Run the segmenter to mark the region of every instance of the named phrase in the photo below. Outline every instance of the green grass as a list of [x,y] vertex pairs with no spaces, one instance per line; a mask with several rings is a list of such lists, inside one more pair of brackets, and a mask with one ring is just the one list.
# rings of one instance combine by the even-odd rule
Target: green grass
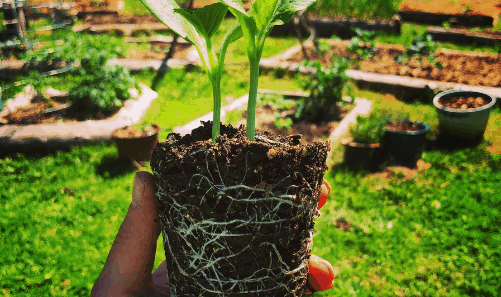
[[356,17],[360,19],[368,19],[372,18],[383,19],[391,19],[398,11],[398,6],[402,0],[326,0],[322,1],[319,1],[308,10],[318,15],[327,16]]

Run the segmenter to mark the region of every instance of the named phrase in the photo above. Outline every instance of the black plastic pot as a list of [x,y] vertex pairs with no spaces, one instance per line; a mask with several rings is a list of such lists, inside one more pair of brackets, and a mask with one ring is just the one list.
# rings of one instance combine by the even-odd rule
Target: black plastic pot
[[[421,157],[424,144],[426,140],[426,134],[429,130],[429,125],[424,123],[418,122],[414,123],[408,120],[400,120],[415,125],[420,125],[424,128],[416,131],[402,131],[385,128],[384,143],[389,152],[390,155],[396,163],[408,166],[414,166]],[[392,120],[387,120],[387,124],[392,123]]]
[[344,162],[349,169],[358,170],[375,170],[379,166],[381,162],[382,152],[382,147],[380,143],[371,144],[361,143],[354,142],[351,138],[346,138],[341,141],[341,143],[344,147]]

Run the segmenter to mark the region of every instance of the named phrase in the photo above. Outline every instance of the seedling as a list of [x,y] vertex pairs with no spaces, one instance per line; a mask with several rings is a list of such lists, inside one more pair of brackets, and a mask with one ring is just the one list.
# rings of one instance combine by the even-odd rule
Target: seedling
[[433,40],[431,36],[425,33],[421,34],[417,34],[414,32],[415,36],[410,46],[406,47],[406,51],[402,54],[397,56],[394,60],[398,63],[402,63],[404,60],[408,60],[415,56],[419,58],[424,57],[431,63],[433,63],[436,67],[441,68],[443,67],[441,63],[437,61],[435,61],[436,57],[434,53],[437,48],[436,44]]
[[375,31],[367,31],[356,28],[356,33],[357,35],[352,38],[350,44],[347,49],[351,52],[357,54],[360,58],[365,59],[370,59],[375,54],[376,50],[374,39],[375,35]]
[[[220,131],[221,91],[220,84],[226,51],[229,44],[243,36],[246,44],[246,50],[250,65],[250,84],[247,117],[247,139],[255,141],[255,117],[259,71],[259,65],[266,38],[276,24],[283,24],[289,21],[296,11],[305,9],[316,0],[265,0],[253,1],[250,12],[245,11],[242,0],[226,0],[206,6],[193,11],[182,9],[172,0],[142,0],[146,7],[164,23],[175,32],[195,46],[213,87],[213,117],[212,138],[214,142]],[[214,46],[211,39],[220,26],[222,21],[228,10],[237,18],[237,22],[227,31],[224,40],[217,51]]]

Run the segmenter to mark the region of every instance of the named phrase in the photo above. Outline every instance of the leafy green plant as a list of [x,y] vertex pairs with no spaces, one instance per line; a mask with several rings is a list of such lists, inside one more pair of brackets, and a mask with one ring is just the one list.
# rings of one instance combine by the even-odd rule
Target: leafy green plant
[[352,37],[351,42],[347,49],[351,52],[357,54],[360,58],[365,59],[369,59],[375,54],[376,50],[374,39],[375,35],[375,31],[367,31],[356,28],[356,36]]
[[442,63],[435,61],[436,57],[434,54],[437,48],[437,44],[433,40],[431,36],[425,33],[421,34],[416,34],[414,31],[414,37],[411,44],[407,46],[405,52],[402,54],[397,56],[395,59],[396,62],[401,63],[413,57],[421,58],[422,57],[426,58],[429,62],[434,64],[437,68],[442,68]]
[[[294,108],[296,105],[296,101],[291,99],[286,99],[283,95],[268,93],[258,95],[258,106],[268,106],[275,110],[288,110]],[[291,117],[287,117],[283,118],[277,111],[274,114],[275,119],[274,120],[274,125],[277,129],[281,129],[290,130],[293,124],[293,120]]]
[[[266,38],[275,24],[283,24],[289,21],[297,10],[306,9],[315,0],[273,0],[253,1],[251,11],[246,11],[241,0],[224,0],[220,2],[205,6],[194,11],[179,8],[178,4],[171,0],[142,0],[145,5],[165,24],[182,37],[194,45],[197,49],[203,65],[213,86],[213,92],[214,110],[212,138],[214,142],[220,132],[221,96],[220,84],[226,50],[229,44],[243,36],[245,40],[247,54],[250,65],[250,85],[247,118],[247,138],[251,141],[255,140],[255,115],[257,96],[259,72],[259,65]],[[235,16],[238,22],[229,29],[218,50],[213,47],[212,37],[219,27],[228,10]]]
[[383,110],[377,110],[372,112],[367,116],[357,116],[356,124],[352,125],[349,130],[354,142],[361,143],[372,144],[381,142],[383,138],[385,122],[388,117],[388,113]]
[[309,77],[302,82],[302,88],[310,93],[309,97],[300,100],[296,109],[295,117],[307,119],[313,121],[321,121],[331,111],[332,107],[336,107],[338,103],[342,102],[343,93],[346,89],[352,98],[352,104],[355,98],[352,95],[352,88],[349,82],[352,79],[345,73],[349,66],[348,59],[344,58],[339,58],[333,57],[331,65],[324,67],[319,60],[309,61],[305,61],[303,65],[314,69],[315,75]]
[[119,65],[107,65],[108,57],[105,52],[92,49],[85,54],[81,60],[81,66],[73,71],[81,76],[81,81],[69,90],[69,98],[73,102],[69,112],[83,112],[93,114],[101,113],[108,114],[123,106],[123,101],[131,97],[128,90],[133,87],[137,88],[137,84],[131,75],[129,70]]

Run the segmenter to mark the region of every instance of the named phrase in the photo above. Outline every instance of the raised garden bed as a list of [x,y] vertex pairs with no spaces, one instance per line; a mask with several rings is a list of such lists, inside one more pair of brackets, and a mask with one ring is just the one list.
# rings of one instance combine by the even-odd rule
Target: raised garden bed
[[[26,152],[40,150],[40,149],[47,150],[65,148],[74,145],[90,141],[111,141],[111,133],[118,128],[138,123],[145,114],[151,104],[158,96],[158,94],[145,85],[140,83],[142,93],[138,99],[127,100],[124,106],[116,113],[106,118],[98,119],[88,119],[84,121],[80,121],[77,119],[69,119],[61,122],[62,116],[54,118],[54,114],[50,115],[43,119],[39,119],[38,124],[30,124],[24,125],[14,124],[0,125],[0,153],[4,153],[8,151],[19,151]],[[32,120],[33,116],[28,117]]]
[[402,20],[420,23],[439,25],[445,22],[449,22],[458,25],[471,27],[478,26],[492,26],[496,24],[501,12],[501,6],[499,0],[484,0],[480,1],[464,0],[457,0],[453,1],[447,0],[431,0],[427,1],[415,0],[405,0],[399,5],[400,10],[399,14],[402,18]]
[[[459,88],[464,89],[481,90],[497,97],[501,97],[501,57],[491,54],[462,52],[443,49],[436,52],[436,60],[442,64],[442,70],[424,58],[413,58],[406,64],[400,64],[394,61],[395,57],[404,52],[404,47],[396,45],[378,45],[374,56],[367,60],[359,60],[360,66],[353,65],[353,70],[348,70],[347,74],[353,77],[361,84],[373,86],[382,90],[406,96],[400,92],[407,93],[411,96],[416,96],[416,90],[427,91],[434,91]],[[287,69],[291,71],[297,71],[308,72],[308,69],[298,67],[305,58],[300,45],[298,45],[270,59],[262,59],[262,69]],[[348,57],[353,56],[347,49],[349,42],[343,41],[329,41],[331,49],[320,57],[321,62],[328,63],[331,56]],[[319,57],[312,49],[312,43],[306,43],[305,47],[310,57]]]
[[[401,19],[397,16],[392,20],[363,20],[344,18],[334,18],[310,16],[308,18],[311,25],[316,30],[317,37],[328,38],[334,35],[344,39],[348,39],[356,35],[355,29],[359,29],[369,31],[383,31],[392,34],[401,34]],[[278,36],[297,35],[292,21],[283,25],[275,26],[270,33],[273,36]],[[307,35],[308,33],[304,27],[300,25],[303,34]]]
[[[303,122],[298,122],[294,124],[291,130],[282,129],[278,129],[273,125],[275,120],[274,111],[268,107],[262,106],[258,106],[256,113],[256,128],[262,130],[269,131],[276,134],[283,135],[295,135],[302,134],[302,142],[323,141],[329,141],[332,143],[338,142],[347,132],[350,125],[355,122],[357,115],[366,115],[372,110],[372,105],[370,101],[361,98],[357,98],[354,105],[349,109],[345,109],[340,115],[331,121],[327,121],[320,124],[315,124]],[[228,105],[222,108],[222,121],[225,122],[229,112],[233,112],[241,115],[241,119],[234,123],[236,128],[241,124],[245,124],[245,117],[248,95],[246,95],[235,100]],[[173,132],[183,135],[190,133],[194,129],[200,126],[202,121],[212,121],[212,112],[211,112],[183,126],[174,128]],[[308,94],[301,92],[290,92],[267,90],[260,90],[259,94],[279,94],[291,99],[298,99]],[[327,161],[330,161],[330,150]],[[349,101],[349,98],[344,98],[345,101]]]
[[427,28],[427,33],[432,36],[435,41],[443,41],[463,44],[470,43],[470,44],[495,46],[497,42],[501,46],[501,31],[494,31],[486,30],[478,32],[472,31],[465,27],[461,28],[454,28],[432,27]]

